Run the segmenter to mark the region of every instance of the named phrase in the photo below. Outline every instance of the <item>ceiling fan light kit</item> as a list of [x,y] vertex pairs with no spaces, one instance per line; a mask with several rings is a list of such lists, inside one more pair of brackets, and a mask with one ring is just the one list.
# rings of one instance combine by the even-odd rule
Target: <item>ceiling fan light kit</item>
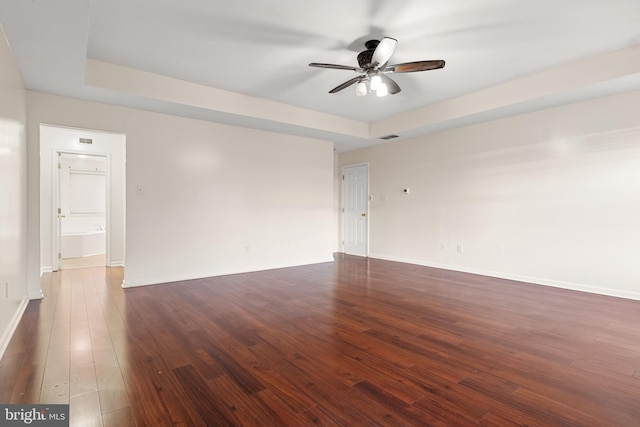
[[361,81],[357,83],[356,88],[356,96],[364,96],[368,94],[368,89],[365,81]]
[[375,75],[371,77],[371,82],[370,84],[371,90],[378,90],[378,89],[382,83],[382,79],[379,75]]
[[382,83],[379,84],[376,90],[376,95],[379,97],[387,96],[389,93],[388,89],[386,84]]
[[363,76],[356,84],[356,96],[365,96],[371,92],[375,92],[377,96],[381,97],[389,95],[389,91],[387,86],[379,75],[372,75],[371,77],[367,76]]
[[343,65],[322,63],[309,63],[310,67],[346,70],[354,71],[359,75],[341,84],[329,91],[329,93],[336,93],[354,84],[356,85],[356,96],[362,96],[375,91],[377,96],[393,95],[401,91],[399,85],[386,74],[425,71],[442,68],[446,65],[444,60],[438,60],[418,61],[391,65],[387,65],[396,48],[397,40],[386,36],[381,40],[370,40],[365,43],[366,49],[358,54],[357,59],[359,67],[355,67]]

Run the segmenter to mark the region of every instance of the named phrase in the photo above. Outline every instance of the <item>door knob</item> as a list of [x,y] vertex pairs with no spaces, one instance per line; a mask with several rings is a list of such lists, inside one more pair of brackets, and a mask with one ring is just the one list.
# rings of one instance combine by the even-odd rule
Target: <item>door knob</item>
[[362,217],[366,217],[366,213],[362,213],[361,215]]
[[66,216],[64,215],[58,215],[59,218],[62,219],[66,218]]

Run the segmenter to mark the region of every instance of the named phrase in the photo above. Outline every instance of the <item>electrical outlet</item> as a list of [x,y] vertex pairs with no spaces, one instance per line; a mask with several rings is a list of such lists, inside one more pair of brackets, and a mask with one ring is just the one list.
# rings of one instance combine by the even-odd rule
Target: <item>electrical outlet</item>
[[139,195],[144,195],[144,187],[143,185],[139,185],[137,186],[136,187],[136,194]]
[[464,249],[462,244],[458,244],[457,247],[457,252],[459,253],[463,253],[463,249]]
[[440,246],[440,250],[442,251],[446,251],[446,245],[445,243],[441,243]]

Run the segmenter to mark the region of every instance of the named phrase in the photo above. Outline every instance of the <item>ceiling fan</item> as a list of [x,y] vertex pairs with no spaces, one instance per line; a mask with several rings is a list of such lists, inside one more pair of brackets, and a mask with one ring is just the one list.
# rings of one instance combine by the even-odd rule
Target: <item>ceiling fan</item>
[[356,96],[363,96],[374,90],[379,97],[399,93],[401,89],[398,84],[386,75],[393,73],[405,73],[432,70],[445,67],[445,60],[436,60],[420,61],[389,65],[388,62],[396,48],[397,40],[386,36],[382,40],[370,40],[365,43],[366,50],[359,53],[357,57],[359,67],[334,64],[318,63],[309,63],[310,67],[335,69],[355,71],[359,75],[341,84],[329,91],[329,93],[336,93],[356,83]]

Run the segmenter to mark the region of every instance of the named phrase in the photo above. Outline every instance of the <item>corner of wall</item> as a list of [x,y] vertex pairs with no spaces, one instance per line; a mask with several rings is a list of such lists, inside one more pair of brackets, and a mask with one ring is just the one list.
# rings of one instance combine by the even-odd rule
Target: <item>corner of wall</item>
[[21,302],[19,306],[14,315],[2,334],[0,338],[0,361],[4,355],[4,354],[7,349],[11,339],[16,329],[29,302],[29,298],[25,297]]

